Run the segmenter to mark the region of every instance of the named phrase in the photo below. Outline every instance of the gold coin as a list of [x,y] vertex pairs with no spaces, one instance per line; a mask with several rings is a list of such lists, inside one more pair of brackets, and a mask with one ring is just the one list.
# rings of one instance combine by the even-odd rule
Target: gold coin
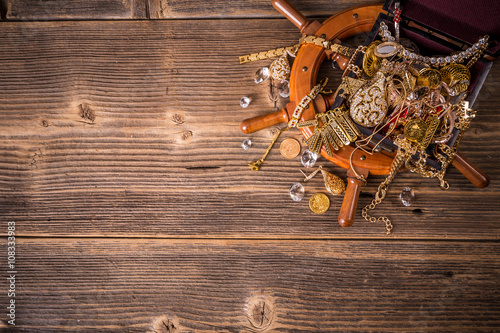
[[312,212],[319,214],[325,213],[329,208],[330,206],[330,201],[327,195],[323,193],[319,192],[312,195],[309,201],[309,206]]
[[280,146],[280,152],[283,157],[290,159],[294,158],[299,155],[300,151],[301,151],[301,147],[300,143],[296,140],[292,138],[288,138],[284,140],[283,140]]
[[438,70],[430,68],[425,68],[421,70],[417,79],[417,84],[420,86],[426,86],[430,88],[431,89],[435,89],[440,85],[442,81],[442,77],[440,72]]
[[410,141],[417,143],[422,143],[425,137],[427,130],[427,124],[423,121],[419,119],[413,119],[406,124],[404,128],[404,134],[406,138]]

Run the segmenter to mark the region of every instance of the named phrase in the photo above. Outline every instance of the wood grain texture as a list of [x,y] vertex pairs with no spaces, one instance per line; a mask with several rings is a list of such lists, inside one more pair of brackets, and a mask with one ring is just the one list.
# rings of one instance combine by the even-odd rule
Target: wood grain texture
[[[251,172],[246,163],[259,159],[273,136],[273,128],[246,136],[238,129],[241,120],[273,111],[266,85],[254,85],[252,74],[267,61],[239,66],[238,55],[295,43],[300,34],[285,20],[228,20],[222,25],[219,20],[181,21],[60,22],[2,22],[0,59],[4,67],[0,82],[0,196],[1,233],[7,220],[17,221],[22,235],[151,236],[165,237],[304,238],[386,238],[383,226],[366,222],[360,216],[360,209],[370,202],[382,177],[372,177],[362,191],[354,227],[341,230],[336,221],[342,197],[330,197],[333,205],[325,215],[315,215],[308,210],[307,199],[313,192],[325,191],[320,176],[306,183],[306,200],[297,203],[290,200],[288,190],[292,183],[302,180],[300,161],[283,159],[277,149],[273,150],[259,172]],[[500,207],[498,152],[500,147],[497,108],[499,104],[500,67],[495,63],[475,106],[479,111],[470,130],[464,135],[460,150],[491,177],[491,186],[478,190],[452,167],[446,178],[452,186],[449,191],[440,190],[437,181],[408,173],[399,175],[391,186],[388,197],[375,213],[391,216],[395,227],[393,237],[412,238],[498,239]],[[398,194],[404,186],[412,186],[418,195],[414,206],[406,208],[398,201]],[[254,98],[249,108],[241,109],[237,102],[244,94]],[[345,178],[345,171],[321,159],[327,170]],[[253,139],[253,147],[247,151],[241,150],[240,143],[246,137]],[[340,80],[340,73],[331,71],[332,86]],[[283,137],[301,138],[299,131],[289,131]],[[263,27],[273,26],[273,34]]]
[[[157,0],[149,0],[150,15],[149,17],[155,19],[188,19],[211,18],[284,18],[281,14],[273,8],[270,0],[260,0],[238,1],[231,2],[229,6],[227,1],[219,0],[213,0],[208,3],[191,0],[185,1]],[[358,0],[342,0],[296,1],[292,0],[291,3],[304,15],[308,17],[313,16],[329,17],[334,13],[354,6],[366,4],[371,4],[382,1]]]
[[[86,332],[151,332],[157,320],[161,320],[170,327],[156,332],[323,332],[342,331],[421,331],[428,330],[444,332],[469,331],[483,332],[494,331],[500,324],[498,243],[494,242],[340,241],[240,241],[89,239],[78,238],[64,239],[22,238],[17,243],[17,283],[20,289],[16,299],[19,332],[81,331]],[[0,303],[5,304],[6,294],[1,293]],[[6,279],[2,278],[1,287],[6,290]]]
[[68,1],[46,0],[41,1],[37,0],[2,0],[4,11],[2,18],[9,20],[48,20],[75,19],[79,20],[84,19],[133,19],[146,18],[146,0],[106,0]]

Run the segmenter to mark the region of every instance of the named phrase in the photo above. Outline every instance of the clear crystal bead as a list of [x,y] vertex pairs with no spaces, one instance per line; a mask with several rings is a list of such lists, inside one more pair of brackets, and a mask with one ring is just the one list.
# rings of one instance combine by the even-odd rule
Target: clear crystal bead
[[404,206],[409,206],[413,203],[415,196],[414,191],[409,187],[404,187],[400,194],[400,199]]
[[301,157],[301,163],[302,163],[304,167],[309,168],[314,166],[317,160],[318,156],[317,154],[307,149],[303,152],[303,153]]
[[424,57],[420,55],[417,56],[417,61],[423,61],[424,59]]
[[254,76],[254,80],[257,84],[261,83],[265,81],[269,78],[270,74],[270,72],[269,67],[263,67],[259,69],[258,69],[255,74]]
[[384,31],[388,29],[387,25],[383,22],[380,24],[380,29]]
[[479,41],[480,44],[482,45],[486,44],[486,39],[485,38],[481,38]]
[[446,63],[450,63],[451,61],[451,57],[450,56],[446,56],[444,59]]
[[250,105],[251,99],[249,97],[245,96],[240,99],[240,105],[242,108],[246,108]]
[[445,62],[444,58],[438,58],[437,60],[438,64],[442,65],[442,64],[446,63]]
[[423,61],[426,63],[429,63],[430,62],[430,58],[428,57],[424,57]]
[[391,35],[388,39],[389,42],[394,42],[395,40],[396,39],[392,36]]
[[301,201],[304,196],[305,191],[303,186],[301,183],[297,182],[297,183],[292,184],[289,191],[290,195],[291,198],[295,201]]
[[391,35],[392,34],[388,31],[385,31],[384,33],[384,37],[389,38]]
[[411,52],[409,56],[410,58],[411,59],[416,59],[417,58],[417,54],[416,54],[412,52],[412,54]]
[[408,55],[409,57],[410,52],[408,50],[404,50],[403,52],[403,56],[407,57]]
[[248,150],[252,145],[252,143],[250,139],[246,139],[242,141],[241,145],[244,150]]
[[465,52],[461,52],[459,55],[459,57],[463,58],[463,59],[467,58],[467,54]]
[[455,54],[456,55],[452,55],[452,57],[451,57],[453,61],[456,61],[454,62],[458,61],[459,57],[459,56]]
[[477,50],[479,49],[480,45],[479,43],[475,43],[473,46],[474,49]]
[[289,97],[290,94],[289,89],[289,82],[286,80],[282,80],[278,83],[277,88],[278,93],[281,97],[285,98]]
[[466,52],[468,55],[472,55],[473,51],[472,48],[468,48],[466,51]]
[[430,63],[432,64],[436,64],[437,63],[437,59],[435,57],[431,57],[433,58],[430,58]]

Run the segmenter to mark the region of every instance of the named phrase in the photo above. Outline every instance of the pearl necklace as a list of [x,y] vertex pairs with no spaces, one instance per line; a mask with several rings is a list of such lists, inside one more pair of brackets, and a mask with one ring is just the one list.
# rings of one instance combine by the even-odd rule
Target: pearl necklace
[[[431,57],[423,56],[406,49],[402,46],[400,46],[399,55],[409,61],[418,61],[434,67],[442,67],[452,63],[462,63],[467,59],[473,57],[474,63],[477,60],[487,47],[489,36],[487,35],[481,38],[474,44],[466,50],[444,57]],[[384,42],[395,42],[395,39],[384,22],[380,22],[379,34]]]

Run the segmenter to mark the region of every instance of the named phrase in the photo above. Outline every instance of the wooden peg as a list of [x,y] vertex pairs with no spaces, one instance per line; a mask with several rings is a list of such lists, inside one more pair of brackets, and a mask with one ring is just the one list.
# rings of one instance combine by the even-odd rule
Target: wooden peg
[[272,3],[273,7],[282,14],[296,26],[299,28],[302,34],[313,35],[316,31],[322,27],[321,23],[317,21],[310,21],[292,5],[286,0],[273,0]]
[[490,180],[487,174],[486,174],[475,165],[463,155],[459,153],[457,153],[451,164],[456,167],[474,186],[481,188],[488,187]]
[[[360,192],[362,186],[364,182],[356,177],[356,175],[350,167],[347,171],[347,187],[339,214],[338,220],[339,224],[343,227],[348,227],[352,225],[355,219],[356,210]],[[356,171],[359,175],[364,177],[365,179],[368,177],[369,171],[368,169],[361,168],[357,167]]]
[[253,133],[262,129],[282,123],[285,123],[289,121],[287,109],[283,107],[281,110],[264,115],[246,119],[241,122],[240,128],[243,133],[248,134]]

